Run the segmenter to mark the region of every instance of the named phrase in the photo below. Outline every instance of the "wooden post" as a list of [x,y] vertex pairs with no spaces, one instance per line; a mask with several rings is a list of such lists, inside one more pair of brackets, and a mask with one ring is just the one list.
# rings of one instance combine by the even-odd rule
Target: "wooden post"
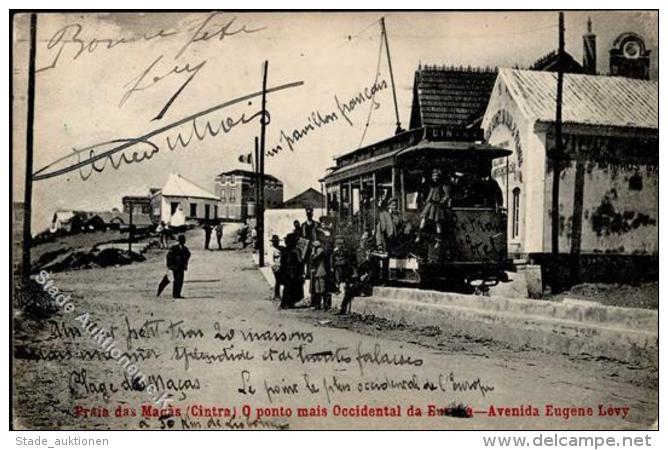
[[347,206],[347,216],[349,220],[349,223],[353,224],[352,223],[353,211],[352,190],[352,180],[350,180],[346,183],[347,199],[348,199]]
[[257,227],[258,218],[259,216],[260,184],[259,157],[259,138],[255,136],[254,145],[255,143],[254,152],[254,185],[255,197],[255,209],[254,213]]
[[372,194],[373,202],[372,206],[373,216],[373,220],[374,228],[377,220],[377,206],[378,200],[377,196],[376,177],[376,173],[375,171],[372,175],[372,184],[373,182],[372,190]]
[[262,97],[261,135],[260,136],[259,160],[260,174],[260,194],[257,233],[259,256],[259,266],[264,267],[264,208],[264,188],[265,170],[264,165],[265,145],[266,125],[265,118],[267,117],[266,102],[267,79],[268,73],[268,61],[264,61],[263,68]]
[[363,199],[364,201],[363,190],[364,187],[363,182],[363,177],[364,176],[360,175],[359,180],[359,193],[358,197],[359,201],[358,208],[358,215],[360,227],[359,233],[362,234],[365,230],[365,217],[363,209]]
[[27,286],[31,270],[31,213],[32,191],[33,152],[34,140],[34,124],[35,84],[36,37],[37,17],[35,13],[30,13],[30,37],[27,102],[26,145],[25,187],[24,196],[23,239],[21,277],[24,287]]
[[404,179],[404,170],[405,169],[401,168],[399,173],[400,185],[399,189],[400,205],[402,213],[406,213],[405,212],[407,208],[406,205],[406,201],[405,196],[406,198]]
[[133,205],[131,202],[129,205],[129,226],[128,247],[128,251],[132,253],[132,242],[134,237],[133,226]]

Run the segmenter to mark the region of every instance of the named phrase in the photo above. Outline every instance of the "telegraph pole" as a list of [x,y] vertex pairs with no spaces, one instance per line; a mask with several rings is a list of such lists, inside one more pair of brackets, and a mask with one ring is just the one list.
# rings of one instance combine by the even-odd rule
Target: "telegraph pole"
[[556,108],[555,131],[555,147],[552,154],[553,181],[552,186],[551,235],[551,240],[552,254],[555,260],[559,253],[559,196],[560,182],[561,160],[563,156],[562,121],[563,89],[564,67],[563,68],[564,48],[564,17],[563,12],[559,12],[559,37],[557,79]]
[[35,74],[36,66],[36,37],[37,17],[35,13],[30,13],[30,38],[29,57],[28,80],[27,107],[26,146],[26,156],[25,179],[24,202],[23,233],[22,274],[23,287],[27,287],[31,270],[31,214],[33,157],[34,135]]
[[265,153],[266,117],[267,117],[266,104],[267,79],[268,71],[268,61],[265,61],[263,65],[262,101],[261,132],[260,136],[259,157],[258,165],[260,174],[259,187],[260,187],[258,203],[259,208],[257,230],[259,258],[259,266],[264,268],[264,228],[265,192],[265,169],[264,165]]
[[254,180],[255,202],[255,209],[256,227],[259,220],[259,212],[260,190],[260,182],[259,159],[259,138],[256,136],[254,140],[254,151],[253,158]]
[[133,205],[130,201],[129,206],[129,225],[128,246],[128,250],[130,254],[132,251],[132,243],[134,235],[133,230]]

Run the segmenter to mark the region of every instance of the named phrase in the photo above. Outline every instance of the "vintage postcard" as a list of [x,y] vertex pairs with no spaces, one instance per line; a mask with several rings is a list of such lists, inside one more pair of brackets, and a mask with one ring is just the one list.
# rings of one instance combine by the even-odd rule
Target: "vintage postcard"
[[11,302],[11,428],[20,430],[656,430],[658,426],[659,132],[658,11],[378,11],[180,11],[144,12],[14,11],[10,16],[11,40],[12,297]]

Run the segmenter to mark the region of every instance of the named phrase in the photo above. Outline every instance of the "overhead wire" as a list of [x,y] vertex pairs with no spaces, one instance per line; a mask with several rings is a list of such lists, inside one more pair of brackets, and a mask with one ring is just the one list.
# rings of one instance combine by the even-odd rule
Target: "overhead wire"
[[[368,130],[375,103],[375,96],[378,89],[374,89],[371,96],[371,102],[369,106],[369,110],[366,121],[364,129],[362,134],[358,148],[361,148],[362,146]],[[380,74],[380,66],[382,58],[382,52],[384,45],[384,41],[381,30],[381,36],[378,55],[377,59],[375,75],[373,86],[377,85]]]

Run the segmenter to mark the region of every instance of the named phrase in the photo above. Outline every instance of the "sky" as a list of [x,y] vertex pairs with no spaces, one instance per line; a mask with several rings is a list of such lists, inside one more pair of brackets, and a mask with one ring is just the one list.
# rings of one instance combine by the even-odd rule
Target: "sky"
[[[197,113],[261,90],[263,61],[268,61],[267,88],[293,83],[298,85],[270,93],[266,99],[270,118],[266,133],[266,151],[282,147],[266,160],[266,171],[285,182],[285,200],[311,187],[319,188],[319,181],[336,156],[393,135],[396,123],[385,48],[381,48],[380,17],[385,17],[401,124],[409,126],[414,73],[420,64],[483,67],[527,67],[557,46],[557,12],[391,12],[304,13],[190,13],[38,14],[33,173],[46,174],[89,158],[91,145],[96,156],[112,147],[162,128],[166,130],[114,155],[115,168],[109,160],[98,161],[94,172],[90,166],[33,182],[33,234],[46,228],[57,209],[108,210],[120,206],[123,195],[145,195],[151,187],[162,187],[170,173],[177,173],[213,192],[215,175],[236,168],[252,168],[239,162],[238,157],[251,151],[260,132],[260,97],[253,97],[216,110],[170,128],[174,124]],[[566,49],[576,60],[582,61],[582,36],[589,16],[597,36],[598,72],[608,72],[608,51],[617,35],[628,30],[640,34],[651,51],[653,79],[658,79],[658,18],[655,12],[574,11],[565,13]],[[13,113],[13,200],[22,202],[24,193],[28,31],[28,17],[19,15],[14,22]],[[178,143],[177,136],[188,137],[195,126],[202,139],[193,138],[186,147]],[[294,137],[294,129],[302,130],[310,123],[312,129],[289,143],[285,136]],[[117,164],[123,153],[130,162],[135,151],[140,162]],[[372,99],[363,94],[380,85]],[[337,120],[319,121],[334,112]],[[351,103],[361,92],[364,101]],[[207,123],[217,134],[205,133]]]

